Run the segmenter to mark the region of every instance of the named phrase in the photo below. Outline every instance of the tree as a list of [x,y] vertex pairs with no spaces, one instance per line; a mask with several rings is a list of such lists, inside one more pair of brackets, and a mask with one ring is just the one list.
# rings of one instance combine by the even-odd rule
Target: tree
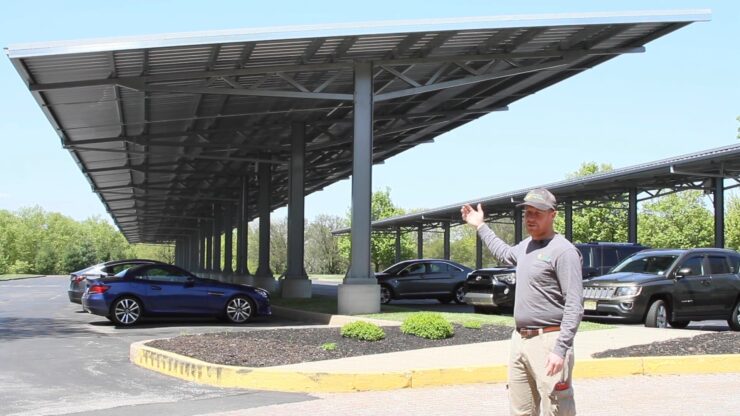
[[656,248],[678,248],[709,247],[713,246],[713,217],[710,211],[704,205],[702,192],[693,190],[676,193],[658,198],[643,205],[642,211],[638,217],[638,236],[641,243]]
[[284,274],[287,268],[287,235],[288,227],[287,218],[283,218],[277,222],[272,222],[270,228],[270,267],[274,274],[279,275]]
[[[627,210],[628,206],[626,202],[619,202],[605,201],[596,206],[574,210],[572,226],[573,232],[572,242],[607,241],[627,241]],[[580,169],[566,176],[571,179],[584,177],[614,170],[610,164],[598,164],[594,162],[586,162],[581,164]],[[565,230],[565,222],[564,215],[561,211],[555,219],[555,229],[562,234]]]
[[306,227],[305,254],[305,264],[307,273],[332,274],[339,274],[345,272],[348,266],[346,257],[343,256],[340,249],[338,239],[332,235],[332,231],[338,229],[346,227],[346,221],[340,217],[325,215],[319,215]]
[[[395,262],[395,235],[388,233],[374,233],[371,237],[371,261],[375,271],[379,271]],[[382,219],[405,214],[404,210],[393,205],[390,196],[390,188],[387,188],[383,191],[377,191],[372,194],[371,215],[371,221],[376,221]],[[349,236],[340,237],[339,247],[342,254],[345,258],[349,259],[350,255],[350,240]],[[408,234],[404,234],[401,239],[402,253],[408,253],[413,251],[411,242],[412,238]],[[347,215],[348,222],[351,226],[351,210]]]

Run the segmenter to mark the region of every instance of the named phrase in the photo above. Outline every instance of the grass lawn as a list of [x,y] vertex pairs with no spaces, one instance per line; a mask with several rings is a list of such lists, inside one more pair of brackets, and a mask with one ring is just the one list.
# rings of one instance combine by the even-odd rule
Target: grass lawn
[[[330,314],[337,314],[337,301],[335,297],[321,296],[315,296],[310,299],[284,299],[279,297],[275,297],[270,300],[273,305],[302,310]],[[502,315],[488,315],[472,313],[456,313],[436,312],[441,314],[445,319],[452,323],[462,324],[466,322],[474,321],[479,322],[483,325],[514,326],[514,322],[513,317]],[[393,305],[381,305],[381,313],[376,314],[360,315],[369,318],[402,322],[412,314],[420,311],[417,310]],[[584,331],[613,328],[615,326],[583,321],[578,330]]]
[[0,275],[0,281],[16,280],[21,279],[34,278],[38,277],[42,277],[42,275],[28,274],[3,274],[5,275]]

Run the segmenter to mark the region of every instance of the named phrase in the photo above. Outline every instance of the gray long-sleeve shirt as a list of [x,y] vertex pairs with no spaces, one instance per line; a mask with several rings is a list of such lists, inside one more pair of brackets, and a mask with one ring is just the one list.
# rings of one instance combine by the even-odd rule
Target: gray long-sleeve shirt
[[481,226],[478,230],[480,238],[494,256],[501,261],[516,266],[516,284],[514,318],[517,327],[533,327],[560,326],[561,330],[553,352],[562,358],[566,353],[572,347],[574,338],[583,314],[582,258],[578,249],[560,234],[556,234],[551,240],[534,240],[530,237],[512,247],[499,238],[488,226]]

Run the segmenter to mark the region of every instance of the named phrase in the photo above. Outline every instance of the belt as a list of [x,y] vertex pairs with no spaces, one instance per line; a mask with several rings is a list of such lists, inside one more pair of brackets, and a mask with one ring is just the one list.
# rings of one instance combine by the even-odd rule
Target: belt
[[544,333],[554,332],[560,330],[560,326],[547,326],[549,327],[537,328],[516,328],[516,331],[519,333],[521,337],[526,339],[531,338]]

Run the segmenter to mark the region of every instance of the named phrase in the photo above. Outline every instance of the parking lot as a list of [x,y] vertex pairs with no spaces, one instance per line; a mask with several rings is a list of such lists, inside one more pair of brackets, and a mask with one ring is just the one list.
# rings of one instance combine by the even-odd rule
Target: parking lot
[[[292,321],[276,319],[260,320],[245,326],[226,325],[213,320],[156,320],[128,329],[116,328],[104,318],[83,313],[79,306],[68,301],[66,291],[68,280],[65,275],[0,283],[0,366],[0,398],[3,404],[0,415],[49,415],[60,414],[121,415],[129,413],[195,415],[219,412],[226,414],[248,414],[258,407],[272,414],[291,414],[303,409],[319,414],[334,414],[337,408],[357,409],[359,399],[373,401],[380,397],[397,403],[399,411],[405,414],[441,414],[450,401],[464,401],[467,394],[473,394],[477,400],[454,406],[466,414],[479,414],[482,409],[505,409],[505,391],[501,385],[483,385],[387,392],[361,393],[354,395],[315,395],[211,388],[174,379],[144,370],[129,363],[128,352],[130,342],[204,332],[255,330],[276,326],[296,325]],[[657,378],[653,382],[643,381],[646,391],[654,393],[653,401],[644,405],[664,411],[653,414],[683,414],[668,411],[673,396],[660,394],[661,386],[686,383],[712,390],[715,398],[719,389],[737,385],[737,375],[691,376]],[[620,380],[592,380],[583,382],[582,404],[593,411],[584,413],[610,415],[613,409],[603,409],[596,413],[599,403],[588,398],[593,392],[621,388],[626,389],[621,396],[632,394]],[[420,300],[396,302],[413,308],[468,312],[471,307]],[[314,293],[332,294],[338,282],[314,282]],[[705,405],[721,414],[728,414],[722,404],[709,402]],[[370,404],[358,414],[375,414],[382,409]],[[724,330],[720,321],[702,325]]]

